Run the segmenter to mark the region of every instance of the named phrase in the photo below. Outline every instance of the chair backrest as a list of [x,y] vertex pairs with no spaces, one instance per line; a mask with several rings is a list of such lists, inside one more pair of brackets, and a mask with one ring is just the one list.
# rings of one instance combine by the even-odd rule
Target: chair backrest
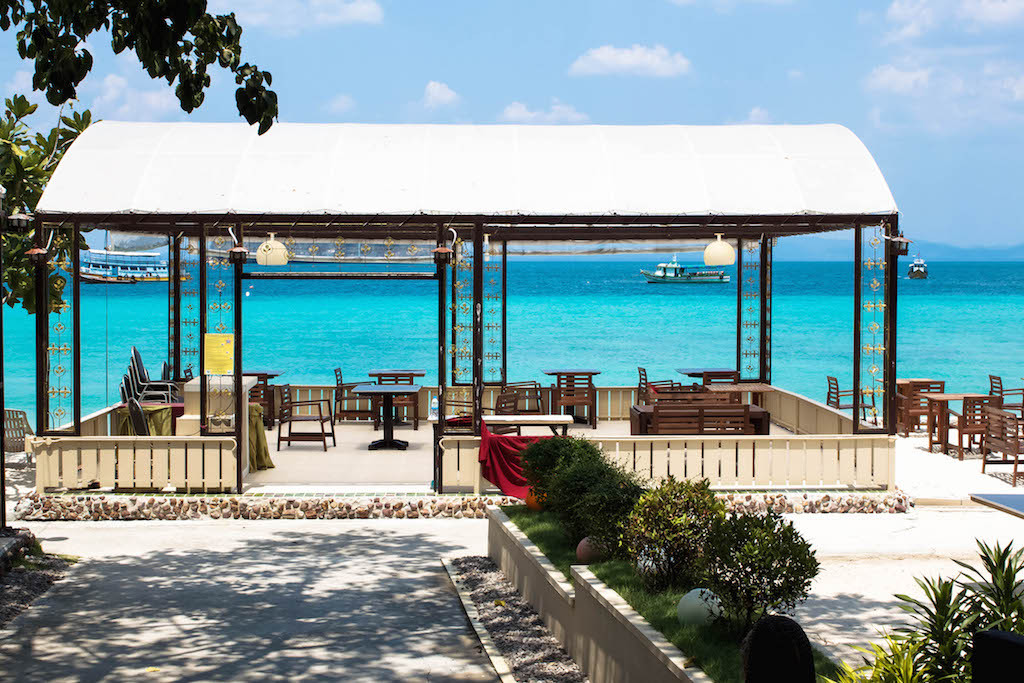
[[1022,450],[1019,422],[1015,414],[987,405],[984,409],[986,425],[986,429],[983,436],[983,444],[986,449],[1009,455],[1020,455]]
[[1003,395],[1003,388],[1002,381],[1000,376],[993,375],[989,374],[990,386],[990,395],[1002,397]]
[[4,414],[4,439],[3,448],[4,452],[20,453],[25,451],[25,437],[34,434],[28,422],[26,411],[11,409],[5,409]]
[[595,388],[592,381],[592,375],[586,374],[559,374],[557,377],[557,387],[561,399],[576,399],[582,401],[591,399]]
[[378,376],[377,381],[378,385],[409,385],[413,384],[413,376],[406,374],[386,374]]
[[131,363],[134,367],[136,371],[138,380],[143,384],[151,382],[151,380],[142,360],[140,353],[136,347],[132,346],[131,351]]
[[754,430],[750,419],[749,406],[745,405],[708,408],[702,408],[702,434],[753,434]]
[[164,381],[172,381],[171,368],[170,364],[165,360],[162,364],[161,379]]
[[279,421],[284,422],[290,421],[293,416],[292,391],[289,383],[284,385],[279,385],[278,417]]
[[985,407],[1002,408],[1002,398],[998,396],[985,396],[983,397],[965,397],[963,401],[963,407],[961,419],[961,426],[974,427],[981,427],[985,424],[986,418]]
[[150,432],[148,422],[145,414],[138,400],[130,397],[127,403],[130,423],[133,430],[136,436],[150,436]]
[[336,387],[340,389],[344,383],[343,378],[343,374],[341,368],[335,368],[334,371],[336,383]]
[[648,380],[646,369],[642,367],[638,367],[638,372],[639,378],[638,385],[640,388],[644,388],[647,386]]
[[826,402],[828,406],[835,408],[839,408],[839,387],[837,378],[831,376],[827,376],[827,382],[828,386],[827,393],[827,398]]
[[924,381],[922,382],[910,382],[908,389],[908,394],[907,405],[909,409],[916,411],[923,410],[927,410],[927,399],[925,394],[932,393],[943,393],[945,390],[945,381]]
[[131,373],[130,372],[123,375],[122,382],[122,386],[124,386],[128,397],[123,400],[126,404],[128,398],[136,398],[140,395],[137,386]]
[[708,385],[717,383],[732,384],[739,382],[739,375],[738,371],[708,371],[703,373],[703,384]]
[[265,409],[270,407],[271,392],[275,389],[266,384],[255,384],[249,391],[249,402],[262,405]]
[[126,376],[122,381],[119,386],[119,390],[121,398],[122,403],[126,405],[130,397],[128,391],[126,383],[128,378]]
[[515,393],[522,404],[518,409],[520,413],[531,413],[542,414],[545,412],[543,391],[540,383],[534,380],[528,380],[517,382],[505,382],[502,387],[502,393],[510,392]]
[[653,396],[655,404],[668,403],[673,403],[692,405],[716,405],[733,403],[733,397],[740,394],[721,392],[691,391],[674,391],[672,392],[659,392]]
[[649,428],[649,434],[699,434],[701,429],[701,408],[668,401],[660,401],[654,404],[651,422]]
[[498,395],[495,402],[495,414],[500,415],[514,415],[518,413],[518,409],[519,395],[514,392],[505,392]]

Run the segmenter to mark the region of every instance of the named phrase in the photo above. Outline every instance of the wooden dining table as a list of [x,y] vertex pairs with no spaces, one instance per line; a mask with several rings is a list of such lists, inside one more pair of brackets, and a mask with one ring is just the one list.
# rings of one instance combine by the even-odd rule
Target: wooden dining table
[[413,384],[361,384],[354,387],[351,391],[356,395],[382,399],[383,438],[369,443],[369,450],[392,449],[405,451],[408,447],[408,441],[394,438],[395,417],[394,412],[394,397],[399,396],[414,396],[418,394],[421,386]]
[[[412,384],[415,378],[424,377],[427,371],[421,369],[392,369],[374,369],[367,372],[368,376],[377,380],[378,384],[382,384],[382,379],[386,378],[396,380],[393,382],[389,382],[386,384]],[[408,423],[399,418],[397,412],[398,408],[396,405],[393,409],[394,419],[394,424],[399,425],[404,425]]]
[[952,393],[948,392],[938,393],[927,392],[919,395],[924,397],[928,404],[927,427],[930,451],[935,443],[939,443],[942,453],[947,454],[950,445],[957,446],[949,443],[949,403],[959,401],[971,397],[984,397],[988,394],[970,393]]
[[752,404],[759,406],[763,403],[763,394],[775,391],[775,388],[771,384],[756,382],[741,382],[739,383],[715,383],[709,384],[703,387],[704,390],[715,393],[741,393],[748,392],[751,394]]

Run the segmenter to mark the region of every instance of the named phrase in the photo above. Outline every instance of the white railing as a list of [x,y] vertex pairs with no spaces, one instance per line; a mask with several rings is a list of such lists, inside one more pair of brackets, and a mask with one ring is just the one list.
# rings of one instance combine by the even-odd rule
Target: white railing
[[169,486],[176,490],[209,492],[233,489],[236,484],[236,452],[234,439],[218,437],[136,437],[85,436],[81,437],[35,437],[31,439],[31,446],[36,458],[36,486],[39,493],[51,488],[77,489],[94,488],[112,488],[118,490],[161,490]]
[[[706,478],[717,489],[829,488],[892,489],[895,485],[895,446],[893,436],[753,436],[725,437],[709,436],[609,437],[597,436],[590,438],[612,461],[655,482],[668,476],[691,479]],[[442,481],[445,492],[471,490],[478,493],[492,486],[480,475],[479,438],[470,436],[445,436],[442,441]]]

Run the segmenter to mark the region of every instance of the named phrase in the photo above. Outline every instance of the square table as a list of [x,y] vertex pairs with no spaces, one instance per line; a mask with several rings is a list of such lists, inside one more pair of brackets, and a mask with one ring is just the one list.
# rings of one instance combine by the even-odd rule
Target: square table
[[[949,445],[949,411],[948,404],[952,401],[961,401],[965,398],[972,397],[983,397],[988,395],[975,393],[928,393],[918,394],[925,398],[928,403],[927,427],[930,451],[935,443],[940,443],[942,453],[948,454]],[[936,434],[933,439],[933,430]]]
[[768,383],[750,382],[741,382],[739,383],[714,383],[706,385],[703,388],[707,391],[715,393],[737,393],[750,392],[753,405],[760,406],[763,401],[763,394],[770,392],[775,391],[774,387]]
[[970,498],[973,502],[984,505],[1020,518],[1024,518],[1024,494],[1001,494],[985,493],[983,494],[970,494]]
[[389,449],[406,450],[408,446],[407,441],[394,438],[394,396],[414,396],[418,394],[421,386],[411,384],[390,384],[386,385],[372,384],[359,384],[351,390],[355,394],[361,396],[380,397],[383,402],[382,415],[384,438],[373,442],[369,446],[369,450]]

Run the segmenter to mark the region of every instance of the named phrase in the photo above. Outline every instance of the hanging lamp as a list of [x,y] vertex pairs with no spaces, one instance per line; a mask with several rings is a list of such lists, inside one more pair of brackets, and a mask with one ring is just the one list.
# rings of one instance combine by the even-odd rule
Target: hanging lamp
[[704,263],[708,266],[721,266],[734,265],[736,258],[735,250],[729,243],[722,240],[723,233],[715,233],[716,240],[708,244],[704,250]]
[[288,252],[286,246],[275,239],[275,233],[269,233],[269,238],[260,245],[256,252],[256,260],[258,265],[265,266],[278,266],[287,265],[288,261]]

